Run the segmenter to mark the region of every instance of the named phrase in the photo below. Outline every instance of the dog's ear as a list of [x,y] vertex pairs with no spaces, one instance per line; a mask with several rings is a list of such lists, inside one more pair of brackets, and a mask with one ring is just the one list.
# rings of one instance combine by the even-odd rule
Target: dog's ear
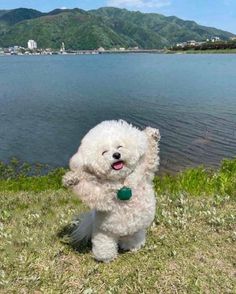
[[69,165],[71,171],[75,171],[81,168],[82,168],[83,165],[82,154],[81,155],[82,152],[79,147],[78,152],[74,154],[70,160]]

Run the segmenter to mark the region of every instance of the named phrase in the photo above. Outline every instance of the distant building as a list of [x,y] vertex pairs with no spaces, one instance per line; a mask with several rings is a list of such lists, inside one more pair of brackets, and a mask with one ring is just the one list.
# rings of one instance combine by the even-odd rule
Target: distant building
[[96,50],[99,52],[104,52],[106,50],[102,47],[100,47]]
[[211,42],[216,42],[221,40],[220,37],[214,36],[216,37],[212,37],[211,40]]
[[187,40],[187,45],[192,46],[196,46],[197,44],[198,43],[194,40],[189,40],[188,42]]
[[13,49],[14,53],[19,53],[17,52],[21,49],[20,48],[19,46],[14,46]]
[[63,41],[61,47],[60,51],[62,54],[65,53],[65,43]]
[[28,43],[28,49],[32,50],[37,49],[37,43],[33,40],[29,40]]
[[184,43],[178,43],[177,42],[176,47],[181,47],[182,48],[186,46],[187,46],[187,42],[182,42]]
[[174,46],[181,48],[188,47],[186,46],[196,47],[200,46],[206,43],[205,41],[200,42],[193,40],[188,40],[188,41],[180,43],[176,43],[176,45]]
[[236,36],[232,37],[230,37],[230,40],[235,41],[236,40]]

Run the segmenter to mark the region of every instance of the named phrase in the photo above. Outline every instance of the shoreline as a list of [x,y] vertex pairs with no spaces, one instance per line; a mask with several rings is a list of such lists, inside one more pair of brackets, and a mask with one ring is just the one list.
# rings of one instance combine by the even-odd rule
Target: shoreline
[[96,50],[81,50],[74,52],[68,52],[62,53],[58,52],[40,53],[19,54],[13,53],[0,53],[0,57],[9,56],[72,56],[89,55],[122,54],[162,54],[173,55],[194,54],[236,54],[236,49],[232,49],[228,50],[229,49],[207,50],[177,50],[177,51],[158,49],[152,49],[148,50],[143,49],[145,50],[121,50],[123,51],[106,50],[101,52]]
[[[157,193],[172,193],[170,194],[187,193],[192,196],[201,195],[210,195],[214,194],[225,195],[231,195],[232,197],[236,197],[236,157],[232,159],[224,159],[218,168],[208,168],[204,166],[200,166],[183,170],[174,174],[157,174],[154,178],[154,188]],[[38,192],[50,190],[56,190],[65,189],[62,185],[62,177],[68,170],[65,168],[57,168],[53,170],[46,169],[45,165],[36,164],[32,165],[20,162],[16,159],[12,159],[12,161],[7,164],[0,162],[1,175],[0,176],[0,191],[4,192],[5,191],[31,191]]]
[[62,56],[89,55],[93,55],[114,54],[138,54],[142,53],[161,54],[166,53],[166,50],[160,49],[144,49],[116,50],[101,50],[103,51],[97,50],[83,50],[67,51],[63,52],[57,51],[48,51],[48,52],[43,49],[39,49],[42,51],[38,52],[31,52],[27,51],[26,53],[11,52],[3,53],[5,52],[0,53],[0,56],[58,56]]
[[231,50],[225,49],[216,49],[218,50],[212,49],[214,50],[185,50],[169,51],[165,53],[168,54],[236,54],[236,49],[229,49]]

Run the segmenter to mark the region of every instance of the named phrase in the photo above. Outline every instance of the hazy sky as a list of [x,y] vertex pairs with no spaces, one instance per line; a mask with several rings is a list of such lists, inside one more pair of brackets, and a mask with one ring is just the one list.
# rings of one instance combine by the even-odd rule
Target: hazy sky
[[154,12],[163,14],[168,16],[170,15],[174,15],[184,19],[193,20],[203,25],[211,26],[230,31],[236,34],[236,0],[80,0],[82,1],[76,0],[0,0],[0,9],[9,9],[21,7],[32,8],[42,11],[49,11],[58,8],[73,8],[78,7],[87,10],[107,6],[126,8],[130,10],[139,10],[145,12]]

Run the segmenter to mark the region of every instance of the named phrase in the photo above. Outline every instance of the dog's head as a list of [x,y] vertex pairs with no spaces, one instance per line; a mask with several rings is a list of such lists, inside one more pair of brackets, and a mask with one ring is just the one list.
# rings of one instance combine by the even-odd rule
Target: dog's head
[[113,180],[120,180],[126,178],[129,174],[133,172],[143,157],[147,149],[147,137],[142,131],[122,120],[117,121],[113,120],[114,121],[104,121],[89,131],[83,139],[77,153],[70,159],[70,166],[71,170],[75,170],[79,168],[82,168],[98,177]]

